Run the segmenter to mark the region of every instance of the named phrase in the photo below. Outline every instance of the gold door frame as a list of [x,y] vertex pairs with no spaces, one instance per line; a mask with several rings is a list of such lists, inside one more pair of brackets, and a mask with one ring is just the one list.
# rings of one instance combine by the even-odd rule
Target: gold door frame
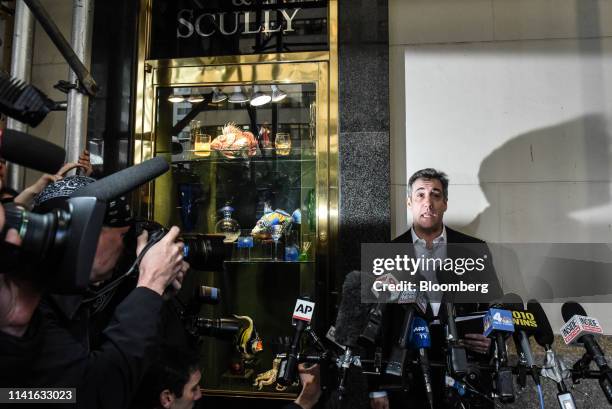
[[[135,113],[135,124],[133,148],[133,163],[137,164],[153,157],[155,138],[155,97],[158,86],[189,86],[251,82],[255,84],[260,82],[281,84],[285,82],[316,82],[317,96],[316,196],[317,210],[317,244],[316,255],[317,269],[325,274],[319,276],[328,292],[333,290],[336,281],[333,277],[338,234],[339,182],[338,134],[339,130],[338,95],[338,0],[329,0],[328,15],[329,51],[286,53],[157,60],[147,60],[150,42],[152,0],[140,0],[139,33]],[[149,183],[141,189],[135,203],[142,215],[150,216],[152,211],[153,183]],[[330,324],[330,306],[322,299],[319,304],[323,313],[322,320]]]

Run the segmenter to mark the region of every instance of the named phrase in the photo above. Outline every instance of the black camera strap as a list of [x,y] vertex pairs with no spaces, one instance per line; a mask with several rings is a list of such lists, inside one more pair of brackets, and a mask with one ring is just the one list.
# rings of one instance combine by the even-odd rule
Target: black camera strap
[[[83,299],[83,303],[91,302],[111,291],[113,291],[127,278],[136,271],[140,263],[150,248],[158,242],[166,233],[156,232],[151,235],[148,242],[127,271],[127,272],[110,281],[106,286],[97,291],[90,291],[90,296]],[[103,304],[106,305],[108,301]]]

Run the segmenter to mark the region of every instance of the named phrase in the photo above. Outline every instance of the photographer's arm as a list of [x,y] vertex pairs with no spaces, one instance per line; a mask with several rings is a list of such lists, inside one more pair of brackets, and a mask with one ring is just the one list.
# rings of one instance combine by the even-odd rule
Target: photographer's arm
[[[116,309],[112,321],[103,333],[105,340],[100,351],[92,353],[89,361],[85,388],[87,397],[94,397],[101,407],[115,408],[127,406],[134,394],[148,365],[159,339],[160,312],[163,300],[161,296],[166,288],[189,265],[182,260],[182,243],[175,242],[180,230],[174,226],[168,234],[152,247],[144,256],[139,267],[140,273],[138,285]],[[146,234],[139,236],[137,251],[140,253],[146,244]],[[108,389],[116,392],[111,396],[107,393]]]
[[32,205],[36,196],[49,184],[56,182],[64,177],[66,173],[75,168],[82,168],[88,170],[85,165],[74,163],[66,163],[55,175],[48,174],[44,174],[32,185],[23,190],[19,195],[15,197],[14,202],[22,205],[25,207],[30,208]]

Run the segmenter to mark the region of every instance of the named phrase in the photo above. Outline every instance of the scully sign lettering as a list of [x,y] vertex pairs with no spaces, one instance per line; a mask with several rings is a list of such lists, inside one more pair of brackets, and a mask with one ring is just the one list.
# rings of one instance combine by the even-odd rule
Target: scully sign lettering
[[329,0],[153,0],[150,44],[148,59],[159,59],[212,56],[315,51],[329,50],[328,23]]
[[292,9],[279,9],[278,11],[282,17],[281,21],[274,21],[277,14],[276,10],[263,10],[263,20],[261,25],[255,24],[257,17],[255,12],[247,11],[219,12],[215,13],[205,12],[201,12],[191,9],[184,9],[180,10],[177,17],[178,25],[176,33],[176,38],[189,38],[195,35],[202,37],[210,37],[217,33],[227,36],[232,36],[237,34],[244,35],[248,35],[260,33],[286,33],[295,31],[293,24],[294,20],[300,11],[300,7]]

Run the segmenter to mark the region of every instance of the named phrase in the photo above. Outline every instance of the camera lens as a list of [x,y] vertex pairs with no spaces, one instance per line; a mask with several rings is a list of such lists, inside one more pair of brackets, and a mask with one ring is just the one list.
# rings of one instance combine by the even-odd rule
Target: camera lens
[[6,218],[5,229],[15,228],[22,239],[21,250],[29,255],[35,256],[35,261],[40,261],[45,260],[54,254],[58,253],[59,248],[64,244],[67,238],[68,227],[70,222],[70,214],[62,210],[57,209],[45,214],[38,214],[27,211],[22,206],[13,203],[5,205],[5,212]]
[[181,236],[184,243],[185,258],[192,268],[203,271],[221,271],[224,258],[225,258],[225,248],[223,244],[223,236],[219,236],[199,234],[186,234]]

